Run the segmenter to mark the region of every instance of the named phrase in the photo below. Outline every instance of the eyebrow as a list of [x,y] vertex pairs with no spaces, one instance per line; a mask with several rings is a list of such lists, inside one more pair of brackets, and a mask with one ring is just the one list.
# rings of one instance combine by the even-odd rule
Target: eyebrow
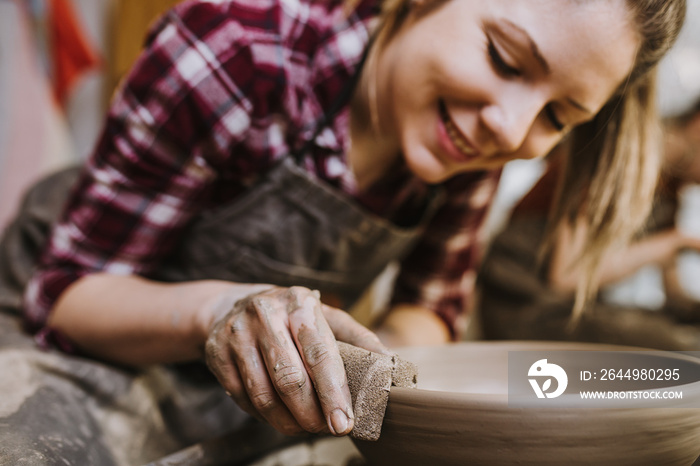
[[[502,21],[522,35],[527,42],[533,55],[547,74],[551,72],[550,66],[540,51],[537,44],[528,33],[527,31],[518,25],[507,19],[503,19]],[[593,115],[595,113],[579,102],[571,98],[566,99],[572,106],[586,113]]]

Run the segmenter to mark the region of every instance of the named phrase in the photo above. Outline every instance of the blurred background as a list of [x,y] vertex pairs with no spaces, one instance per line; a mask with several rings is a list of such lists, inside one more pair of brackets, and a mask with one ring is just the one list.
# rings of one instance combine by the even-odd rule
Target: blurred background
[[162,12],[178,1],[174,0],[0,0],[0,121],[0,231],[4,228],[15,209],[24,189],[42,174],[62,166],[84,160],[89,154],[99,134],[109,99],[120,78],[127,72],[139,52],[148,26]]

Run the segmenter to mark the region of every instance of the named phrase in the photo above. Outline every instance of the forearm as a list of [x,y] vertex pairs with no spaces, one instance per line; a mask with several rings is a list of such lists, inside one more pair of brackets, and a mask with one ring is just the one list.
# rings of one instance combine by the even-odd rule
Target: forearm
[[69,337],[82,351],[115,362],[128,365],[141,365],[194,360],[203,357],[203,349],[214,314],[216,297],[234,287],[239,287],[241,297],[259,290],[259,286],[239,285],[214,280],[172,284],[159,283],[134,276],[119,276],[103,274],[85,276],[66,289],[57,302],[49,319],[49,325]]
[[[628,277],[646,265],[663,264],[671,260],[682,245],[682,239],[676,230],[667,230],[641,239],[620,250],[611,251],[603,258],[599,268],[600,273],[599,278],[601,285],[607,285]],[[556,242],[549,272],[550,284],[559,291],[572,292],[576,289],[582,272],[577,262],[585,246],[582,231],[573,232],[570,230],[561,232]]]
[[651,265],[663,265],[674,258],[679,246],[678,235],[675,230],[668,230],[642,239],[631,244],[623,250],[613,252],[605,257],[601,265],[601,284],[611,283],[622,279],[634,273],[644,266]]

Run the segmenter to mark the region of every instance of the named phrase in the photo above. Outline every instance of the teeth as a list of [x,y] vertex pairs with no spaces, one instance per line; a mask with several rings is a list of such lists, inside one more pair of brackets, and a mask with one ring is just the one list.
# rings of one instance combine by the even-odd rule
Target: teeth
[[466,155],[472,155],[475,153],[474,149],[467,144],[464,140],[459,131],[449,117],[445,119],[445,125],[448,135],[459,151]]

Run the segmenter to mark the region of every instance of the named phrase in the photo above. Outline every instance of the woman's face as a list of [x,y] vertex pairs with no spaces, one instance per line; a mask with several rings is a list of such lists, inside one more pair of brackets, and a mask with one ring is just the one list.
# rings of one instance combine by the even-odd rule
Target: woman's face
[[378,108],[382,128],[395,138],[411,170],[427,182],[440,182],[460,172],[498,167],[513,159],[526,159],[544,155],[573,127],[592,118],[610,97],[632,68],[638,39],[623,0],[449,0],[434,8],[427,7],[418,0],[405,23],[379,54],[377,68]]

